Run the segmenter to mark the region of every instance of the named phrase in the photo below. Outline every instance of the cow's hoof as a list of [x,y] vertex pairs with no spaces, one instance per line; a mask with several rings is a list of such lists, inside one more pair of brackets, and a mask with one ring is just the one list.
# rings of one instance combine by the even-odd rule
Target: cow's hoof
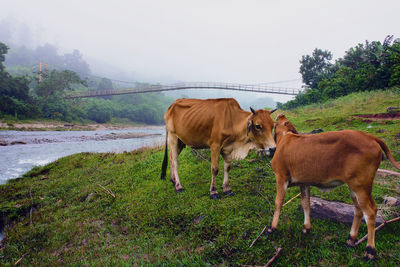
[[366,261],[373,261],[377,258],[375,258],[376,254],[376,249],[369,246],[367,246],[366,251],[366,252],[363,259]]
[[224,195],[229,196],[235,196],[235,193],[231,190],[224,192]]
[[356,239],[352,239],[350,235],[349,236],[347,242],[346,240],[346,245],[351,248],[354,248],[355,247],[358,240]]
[[185,190],[182,188],[179,189],[178,189],[175,191],[179,194]]
[[273,234],[277,229],[273,228],[268,228],[264,233],[264,235],[268,236],[269,235]]
[[303,235],[304,234],[309,234],[311,232],[311,228],[308,229],[304,228],[302,230]]
[[176,184],[174,180],[170,179],[170,181],[173,185],[175,188],[175,184]]
[[210,200],[211,199],[217,200],[220,199],[220,195],[217,193],[213,194],[211,194],[210,196]]

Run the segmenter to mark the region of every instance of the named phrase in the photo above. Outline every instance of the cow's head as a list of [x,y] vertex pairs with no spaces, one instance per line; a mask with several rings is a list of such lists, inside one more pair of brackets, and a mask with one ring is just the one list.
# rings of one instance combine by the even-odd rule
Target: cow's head
[[290,132],[296,134],[298,134],[297,130],[295,128],[292,123],[288,120],[284,114],[279,114],[276,120],[274,131],[275,131],[274,136],[275,142],[278,144],[281,138],[285,135]]
[[256,111],[252,108],[250,108],[252,113],[250,117],[247,122],[247,134],[257,147],[264,150],[269,154],[274,152],[276,148],[276,145],[274,140],[272,130],[273,132],[274,123],[270,115],[277,109],[269,111],[264,110],[260,109]]

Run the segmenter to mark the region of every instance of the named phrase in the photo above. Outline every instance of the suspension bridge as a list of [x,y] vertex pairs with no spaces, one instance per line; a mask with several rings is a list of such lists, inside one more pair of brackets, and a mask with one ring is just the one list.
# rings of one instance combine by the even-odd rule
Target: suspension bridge
[[224,83],[214,82],[187,82],[183,83],[178,83],[166,85],[152,85],[140,86],[132,88],[115,89],[105,90],[92,90],[76,92],[72,92],[65,96],[66,99],[96,97],[117,95],[121,95],[143,93],[150,93],[157,92],[178,90],[193,89],[217,89],[239,91],[244,91],[261,93],[272,94],[295,95],[299,94],[302,90],[298,88],[276,87],[271,86],[267,85],[257,84],[252,85],[252,84]]

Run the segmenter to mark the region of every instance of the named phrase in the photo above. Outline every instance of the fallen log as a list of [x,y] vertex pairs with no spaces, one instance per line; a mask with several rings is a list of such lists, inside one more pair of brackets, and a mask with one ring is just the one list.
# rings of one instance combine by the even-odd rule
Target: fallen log
[[[353,220],[354,212],[354,207],[353,205],[340,202],[330,201],[325,200],[315,197],[310,197],[310,216],[314,218],[330,220],[336,221],[348,224],[352,224]],[[385,221],[378,213],[376,221],[376,224],[380,224]]]
[[395,171],[388,170],[382,169],[378,169],[377,171],[377,175],[379,175],[385,177],[389,175],[396,176],[396,177],[400,177],[400,173]]

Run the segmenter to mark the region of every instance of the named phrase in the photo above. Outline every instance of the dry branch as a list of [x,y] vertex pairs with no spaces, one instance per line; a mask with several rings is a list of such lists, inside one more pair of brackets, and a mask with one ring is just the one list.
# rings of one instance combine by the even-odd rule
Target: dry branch
[[[267,225],[266,225],[257,237],[251,244],[249,248],[251,248],[254,244],[265,231],[267,227]],[[297,195],[292,198],[284,204],[283,204],[282,208],[283,207],[288,204],[296,198],[302,194],[300,193],[297,194]]]
[[278,257],[279,254],[283,249],[279,247],[277,250],[276,254],[271,258],[265,266],[266,267],[270,266],[274,260]]
[[267,225],[266,225],[257,237],[258,238],[254,239],[249,248],[251,248],[254,244],[265,231],[267,227]]
[[21,256],[21,258],[14,263],[14,266],[18,265],[23,259],[24,257],[30,253],[30,250],[27,251],[29,252],[27,252]]
[[[386,221],[378,226],[378,227],[375,228],[375,232],[376,231],[380,229],[386,225],[393,222],[400,221],[400,217],[399,217],[392,219],[388,221]],[[368,238],[368,234],[366,235],[358,241],[355,244],[356,247],[358,245],[367,239]]]
[[270,266],[279,255],[279,254],[283,249],[279,247],[277,250],[276,254],[267,262],[267,264],[261,266],[255,265],[243,265],[241,266],[250,267],[266,267]]
[[283,207],[290,203],[292,201],[296,198],[300,196],[301,194],[302,193],[298,193],[297,195],[292,198],[284,204],[281,206]]
[[205,158],[201,153],[201,152],[196,149],[192,148],[192,153],[199,158],[205,161],[209,161],[209,159]]
[[114,198],[116,197],[111,190],[106,189],[106,188],[99,184],[96,184],[103,189],[103,190],[109,194]]

